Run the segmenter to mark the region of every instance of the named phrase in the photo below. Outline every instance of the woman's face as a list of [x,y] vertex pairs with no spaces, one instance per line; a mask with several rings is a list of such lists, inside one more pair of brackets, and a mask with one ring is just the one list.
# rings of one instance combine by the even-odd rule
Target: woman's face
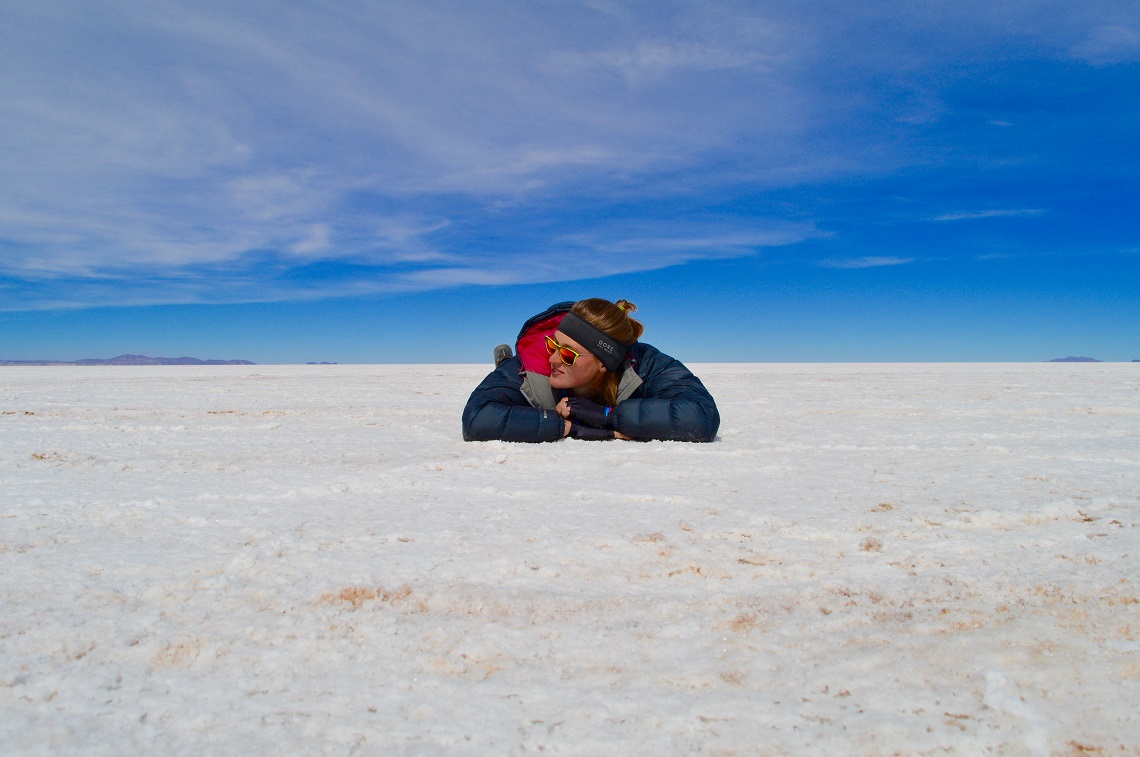
[[556,342],[578,353],[573,365],[569,367],[563,363],[557,350],[548,357],[551,369],[550,384],[553,388],[570,390],[581,389],[591,389],[600,384],[606,370],[597,357],[560,331],[556,331],[553,337]]

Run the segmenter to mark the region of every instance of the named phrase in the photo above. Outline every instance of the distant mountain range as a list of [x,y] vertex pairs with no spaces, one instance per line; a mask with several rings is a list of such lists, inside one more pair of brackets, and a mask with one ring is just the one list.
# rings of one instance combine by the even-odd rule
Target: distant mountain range
[[[1103,362],[1097,359],[1089,357],[1078,357],[1070,356],[1068,357],[1052,359],[1046,362],[1063,363],[1090,362],[1094,363]],[[1136,363],[1140,361],[1140,359],[1135,359],[1130,362]]]
[[206,360],[190,357],[169,358],[127,354],[108,359],[85,359],[74,361],[62,361],[40,360],[22,361],[0,360],[0,366],[132,366],[155,365],[255,365],[255,363],[245,360]]

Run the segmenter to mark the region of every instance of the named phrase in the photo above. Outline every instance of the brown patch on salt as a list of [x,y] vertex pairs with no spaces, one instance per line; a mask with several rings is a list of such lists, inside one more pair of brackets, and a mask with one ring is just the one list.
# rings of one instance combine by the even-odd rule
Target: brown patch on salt
[[405,600],[412,594],[412,589],[406,585],[396,590],[387,590],[380,586],[375,588],[358,586],[346,587],[337,592],[324,593],[319,600],[331,604],[339,602],[346,602],[351,605],[353,610],[357,610],[367,602],[377,600],[391,604],[397,604]]
[[870,537],[863,540],[860,545],[861,550],[869,552],[880,552],[883,548],[883,541]]

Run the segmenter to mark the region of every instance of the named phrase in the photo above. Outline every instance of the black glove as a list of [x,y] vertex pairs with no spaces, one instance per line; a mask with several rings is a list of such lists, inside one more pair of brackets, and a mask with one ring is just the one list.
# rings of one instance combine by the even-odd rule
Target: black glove
[[587,425],[600,429],[613,429],[613,412],[611,408],[607,408],[580,397],[569,397],[567,400],[570,412],[569,416],[571,420],[575,420]]
[[572,422],[568,436],[583,440],[593,441],[606,440],[611,440],[615,438],[615,432],[611,429],[601,429],[582,425],[577,422]]

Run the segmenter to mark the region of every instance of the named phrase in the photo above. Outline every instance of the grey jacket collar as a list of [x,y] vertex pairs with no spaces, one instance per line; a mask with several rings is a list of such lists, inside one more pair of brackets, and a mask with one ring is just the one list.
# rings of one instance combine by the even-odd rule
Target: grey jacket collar
[[[538,373],[528,371],[523,373],[521,391],[529,403],[536,408],[555,409],[557,402],[554,391],[549,382],[549,377]],[[630,397],[642,384],[642,380],[632,368],[628,358],[622,368],[622,373],[618,389],[617,404]]]

